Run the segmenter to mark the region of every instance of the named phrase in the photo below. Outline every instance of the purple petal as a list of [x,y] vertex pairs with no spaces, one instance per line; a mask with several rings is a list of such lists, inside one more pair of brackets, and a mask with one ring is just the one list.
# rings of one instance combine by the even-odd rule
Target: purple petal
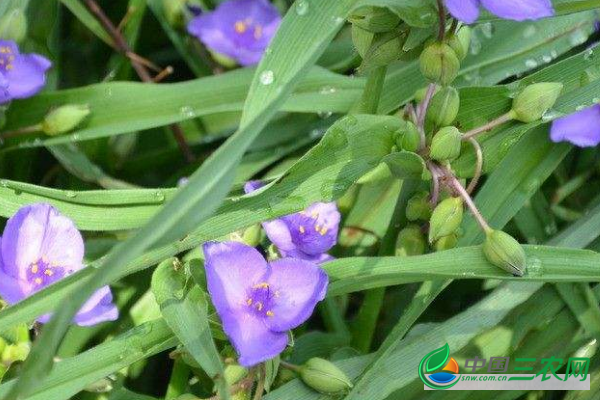
[[287,223],[284,219],[277,219],[262,223],[263,228],[271,242],[281,251],[285,252],[288,251],[292,251],[296,249],[296,244],[293,243],[292,236]]
[[220,314],[225,332],[230,339],[239,356],[239,363],[243,366],[250,367],[275,357],[283,351],[287,345],[288,341],[287,333],[283,332],[274,332],[268,329],[263,318],[261,318],[255,314],[239,311],[234,313],[228,312],[222,315]]
[[51,62],[42,56],[36,54],[18,55],[13,64],[13,68],[5,72],[6,79],[9,81],[9,91],[12,98],[20,99],[30,97],[36,94],[45,86],[46,80],[45,72],[51,67]]
[[253,285],[263,281],[265,276],[268,272],[268,265],[262,255],[254,248],[238,242],[206,242],[203,247],[205,258],[205,266],[208,289],[213,303],[222,319],[224,314],[239,310],[245,307],[248,296],[248,291]]
[[464,22],[470,24],[476,21],[479,15],[479,0],[445,0],[445,3],[448,10],[455,18]]
[[55,265],[64,268],[67,273],[83,268],[84,244],[82,236],[70,219],[60,214],[58,210],[46,203],[38,203],[23,207],[12,217],[7,221],[2,242],[2,252],[5,272],[21,280],[26,280],[26,269],[32,264],[43,258]]
[[257,63],[278,28],[281,18],[276,8],[266,0],[228,0],[221,3],[213,12],[202,14],[194,18],[188,25],[188,31],[200,40],[213,51],[235,59],[242,65],[249,65]]
[[82,307],[78,312],[74,319],[74,322],[81,326],[89,326],[108,321],[113,321],[118,319],[119,313],[117,307],[112,303],[113,298],[111,290],[108,286],[104,286],[95,292]]
[[598,145],[600,142],[600,105],[593,106],[558,119],[553,122],[550,133],[550,137],[552,141],[557,142],[568,141],[579,147],[589,147]]
[[264,184],[260,181],[249,181],[244,184],[244,192],[247,194],[251,193],[260,188],[264,186]]
[[554,15],[554,10],[550,0],[480,0],[483,6],[493,14],[501,18],[519,21],[528,20],[534,20]]
[[297,250],[293,250],[288,252],[282,252],[284,257],[294,258],[304,260],[314,263],[318,265],[331,261],[335,260],[335,257],[325,253],[314,255],[307,254],[301,251]]
[[8,89],[9,85],[9,83],[5,76],[1,71],[0,74],[0,105],[3,104],[7,103],[12,100],[10,93]]
[[328,284],[328,276],[322,269],[315,264],[307,261],[289,258],[284,258],[271,263],[271,274],[269,278],[269,284],[277,293],[276,297],[271,305],[273,316],[266,319],[267,324],[272,331],[285,332],[298,326],[307,320],[311,315],[317,303],[324,299]]
[[[14,304],[18,302],[23,299],[30,290],[27,285],[22,285],[25,287],[22,287],[21,282],[9,275],[4,272],[4,265],[2,261],[2,257],[0,252],[0,297],[5,300],[8,304]],[[2,239],[0,236],[0,244]]]

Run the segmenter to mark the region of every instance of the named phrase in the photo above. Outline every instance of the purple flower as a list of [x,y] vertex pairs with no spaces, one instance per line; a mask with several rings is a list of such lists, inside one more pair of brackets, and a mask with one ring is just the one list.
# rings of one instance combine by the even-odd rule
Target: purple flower
[[550,133],[551,140],[555,142],[567,141],[579,147],[589,147],[598,145],[600,142],[600,103],[590,107],[553,121]]
[[268,0],[228,0],[223,2],[212,12],[202,14],[192,19],[188,25],[188,32],[195,36],[207,46],[210,50],[234,59],[243,66],[252,65],[258,63],[280,24],[281,18],[277,9]]
[[456,18],[466,23],[472,23],[476,21],[479,16],[479,9],[480,5],[484,7],[490,12],[500,18],[519,21],[528,20],[534,20],[554,15],[553,7],[550,0],[445,0],[446,6],[451,14]]
[[[276,245],[282,256],[298,258],[320,263],[334,259],[326,253],[337,243],[338,230],[341,216],[334,202],[327,203],[317,202],[301,212],[285,216],[262,224],[265,231],[272,243]],[[244,191],[249,194],[262,186],[262,182],[254,181],[245,183]]]
[[[0,241],[1,251],[0,256],[0,295],[8,304],[15,304],[42,289],[83,268],[84,244],[81,234],[70,219],[62,215],[49,204],[39,203],[22,207],[7,223]],[[82,307],[74,318],[74,322],[81,326],[90,326],[106,321],[116,320],[119,312],[112,302],[112,294],[109,287],[105,286],[94,293]],[[51,316],[47,314],[39,318],[39,322],[47,322]]]
[[0,104],[6,103],[14,99],[20,99],[30,97],[38,93],[45,86],[45,72],[51,67],[51,62],[42,56],[35,54],[20,54],[19,49],[14,41],[0,40]]
[[284,350],[288,342],[288,331],[300,325],[309,318],[318,302],[324,299],[328,284],[327,274],[315,264],[304,260],[285,258],[269,263],[263,257],[256,249],[238,242],[208,242],[203,245],[208,292],[222,321],[224,330],[239,355],[239,364],[249,367],[276,356]]

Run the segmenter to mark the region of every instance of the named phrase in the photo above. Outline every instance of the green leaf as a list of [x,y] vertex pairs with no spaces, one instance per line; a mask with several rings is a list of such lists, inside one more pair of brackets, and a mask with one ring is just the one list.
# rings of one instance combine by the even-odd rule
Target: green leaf
[[214,343],[210,330],[207,310],[208,308],[206,295],[199,286],[195,285],[190,286],[183,269],[176,270],[177,261],[174,257],[161,262],[153,274],[151,287],[162,314],[168,324],[189,353],[208,375],[218,383],[220,395],[226,398],[229,392],[226,382],[218,377],[223,375],[224,367],[218,351]]
[[428,171],[426,167],[425,162],[422,157],[415,153],[406,151],[390,153],[388,156],[384,157],[383,162],[385,162],[395,177],[399,179],[427,179],[428,175]]

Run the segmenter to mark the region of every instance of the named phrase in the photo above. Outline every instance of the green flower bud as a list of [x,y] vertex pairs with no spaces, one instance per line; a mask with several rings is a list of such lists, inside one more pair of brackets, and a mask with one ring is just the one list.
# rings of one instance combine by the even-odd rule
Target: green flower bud
[[408,200],[406,210],[406,216],[409,221],[424,220],[429,220],[432,212],[431,204],[428,198],[429,194],[426,192],[422,192],[415,195]]
[[24,13],[21,9],[16,9],[3,16],[0,20],[0,37],[4,40],[12,40],[18,43],[22,42],[25,38],[27,34],[27,19]]
[[376,67],[382,66],[386,66],[392,62],[398,60],[403,53],[402,48],[406,39],[406,35],[394,31],[385,33],[375,34],[373,41],[363,57],[363,61],[360,67],[360,72],[365,73]]
[[516,96],[513,102],[512,112],[517,120],[527,123],[541,119],[544,113],[554,106],[563,88],[563,83],[548,82],[529,85]]
[[430,157],[435,160],[440,161],[451,161],[455,159],[459,156],[461,151],[462,135],[456,127],[452,126],[441,128],[433,137],[430,149]]
[[242,366],[234,364],[235,365],[229,365],[225,367],[224,374],[224,378],[228,385],[234,385],[240,381],[248,375],[248,370]]
[[315,357],[308,360],[300,369],[299,374],[304,383],[320,393],[333,395],[337,394],[341,394],[346,392],[354,386],[345,373],[334,364],[327,360]]
[[338,210],[344,215],[348,214],[356,202],[359,193],[358,186],[353,185],[346,191],[344,195],[337,200]]
[[243,243],[244,243],[252,247],[256,247],[260,243],[262,230],[260,224],[255,224],[243,231],[242,237]]
[[42,131],[51,136],[67,133],[75,128],[83,122],[87,118],[91,111],[89,105],[79,104],[71,104],[67,105],[61,106],[49,112],[44,118],[42,122]]
[[468,55],[472,33],[471,28],[467,26],[463,26],[456,33],[452,35],[447,39],[447,43],[454,51],[458,59],[461,61]]
[[511,235],[499,230],[492,230],[486,234],[486,239],[483,245],[483,251],[489,262],[516,276],[523,276],[526,268],[526,256],[523,247]]
[[456,247],[458,240],[458,236],[454,233],[450,234],[450,235],[439,238],[435,244],[435,250],[438,251],[442,251],[451,249]]
[[433,123],[436,127],[452,125],[458,114],[460,103],[460,99],[459,92],[454,88],[449,86],[442,89],[435,94],[431,100],[426,117],[428,122]]
[[411,256],[424,254],[426,247],[426,240],[424,235],[421,230],[420,226],[416,225],[410,225],[400,231],[398,237],[396,245],[396,256]]
[[453,49],[445,43],[433,42],[425,47],[420,57],[420,66],[422,74],[429,80],[445,86],[449,85],[457,77],[460,67],[460,62]]
[[368,6],[359,9],[353,13],[348,17],[348,21],[357,26],[367,31],[375,33],[381,33],[390,31],[400,24],[400,19],[397,14],[391,12],[388,8]]
[[453,233],[459,228],[463,218],[463,200],[459,197],[451,197],[440,202],[434,210],[430,219],[429,236],[429,242],[432,243],[445,236],[447,236]]
[[372,43],[374,38],[374,34],[359,27],[355,25],[351,25],[351,32],[353,44],[361,58],[364,58]]
[[396,142],[397,147],[406,151],[415,152],[418,150],[420,142],[420,135],[416,126],[411,122],[407,122],[405,126],[397,137]]

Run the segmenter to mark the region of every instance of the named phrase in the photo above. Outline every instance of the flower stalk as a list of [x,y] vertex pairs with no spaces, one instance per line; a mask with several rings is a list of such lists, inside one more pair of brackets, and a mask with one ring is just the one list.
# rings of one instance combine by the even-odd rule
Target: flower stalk
[[486,124],[474,129],[463,134],[462,140],[466,141],[479,135],[486,132],[490,131],[495,128],[501,125],[514,119],[515,117],[514,113],[512,110],[504,114],[491,121]]

